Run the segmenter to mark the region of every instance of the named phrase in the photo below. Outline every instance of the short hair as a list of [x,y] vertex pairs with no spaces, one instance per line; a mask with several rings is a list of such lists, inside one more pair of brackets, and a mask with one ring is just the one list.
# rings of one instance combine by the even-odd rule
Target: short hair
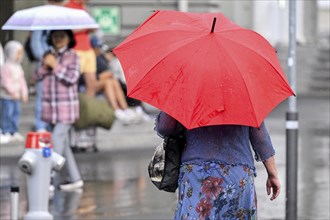
[[71,30],[51,30],[51,32],[49,34],[47,41],[48,45],[53,46],[54,46],[51,38],[53,33],[57,31],[62,31],[66,32],[69,38],[68,48],[72,48],[76,45],[76,41],[73,33]]

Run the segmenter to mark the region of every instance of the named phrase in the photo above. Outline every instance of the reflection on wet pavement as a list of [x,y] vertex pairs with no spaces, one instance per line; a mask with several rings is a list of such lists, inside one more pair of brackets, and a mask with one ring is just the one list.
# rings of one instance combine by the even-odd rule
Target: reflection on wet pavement
[[[80,170],[85,182],[84,188],[79,190],[71,191],[62,191],[56,190],[50,197],[50,205],[49,212],[57,219],[107,219],[111,218],[122,219],[132,218],[147,219],[170,219],[174,211],[176,203],[176,195],[168,193],[161,193],[151,184],[147,175],[146,165],[149,159],[149,155],[152,154],[152,150],[131,153],[125,152],[111,154],[109,153],[93,153],[81,155],[76,155]],[[10,205],[8,188],[2,186],[1,191],[1,219],[8,219],[10,214],[8,206]],[[22,185],[20,195],[21,200],[20,204],[21,208],[20,212],[23,216],[27,209],[26,202],[21,202],[26,200],[26,189]],[[15,172],[14,178],[16,182],[25,182],[25,176],[19,172]],[[15,164],[11,166],[2,166],[6,174],[12,168]],[[8,179],[8,176],[2,176],[2,179]],[[12,181],[8,181],[7,184],[7,185]]]
[[[76,154],[79,168],[85,182],[83,191],[75,191],[67,192],[55,191],[54,195],[50,197],[50,213],[54,215],[54,219],[93,219],[97,220],[120,219],[171,219],[175,209],[177,199],[175,194],[158,191],[148,178],[147,165],[153,153],[153,147],[141,149],[111,151],[102,151],[95,153]],[[309,99],[299,101],[300,106],[299,137],[298,210],[300,219],[329,219],[329,131],[329,101]],[[256,163],[258,174],[255,182],[257,187],[259,219],[283,219],[285,215],[285,158],[286,154],[285,141],[285,123],[284,118],[286,107],[284,104],[266,120],[276,151],[279,173],[282,184],[282,193],[277,200],[270,202],[265,189],[266,173],[261,163]],[[9,220],[10,212],[10,185],[20,185],[20,190],[19,212],[22,219],[27,210],[25,180],[25,175],[17,168],[18,157],[1,157],[0,164],[0,219]]]

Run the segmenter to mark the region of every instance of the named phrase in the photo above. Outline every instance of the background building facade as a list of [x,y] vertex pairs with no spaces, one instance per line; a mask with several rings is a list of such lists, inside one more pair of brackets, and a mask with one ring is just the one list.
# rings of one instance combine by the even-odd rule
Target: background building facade
[[[155,10],[174,10],[194,12],[221,12],[238,24],[243,27],[255,30],[262,35],[274,46],[288,44],[288,34],[289,0],[269,0],[265,1],[255,0],[155,0],[89,0],[87,5],[90,12],[96,19],[102,28],[106,42],[111,46],[116,46]],[[330,25],[329,23],[330,19],[329,15],[330,4],[330,0],[316,0],[310,1],[300,0],[296,0],[297,6],[297,42],[303,44],[310,44],[317,43],[320,36],[329,36]],[[8,17],[18,10],[44,4],[45,0],[0,0],[0,26],[4,24]],[[28,32],[24,31],[0,31],[0,41],[3,44],[10,39],[15,39],[24,42]],[[25,63],[26,69],[29,69],[29,65]]]

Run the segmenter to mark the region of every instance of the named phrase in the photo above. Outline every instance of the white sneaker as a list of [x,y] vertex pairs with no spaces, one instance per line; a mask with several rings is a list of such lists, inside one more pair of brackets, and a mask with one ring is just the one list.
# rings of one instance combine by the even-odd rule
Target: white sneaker
[[131,123],[136,124],[140,123],[142,119],[141,116],[142,115],[140,115],[134,110],[130,109],[126,109],[125,112],[127,116],[130,120]]
[[62,184],[59,186],[60,191],[61,190],[65,190],[63,191],[70,190],[74,190],[80,188],[82,188],[84,184],[85,183],[81,180],[78,180],[78,181],[70,183]]
[[0,133],[0,144],[6,144],[12,141],[12,136],[8,133],[4,134]]
[[50,184],[49,187],[49,192],[51,193],[55,191],[55,189],[54,185]]
[[12,135],[12,140],[15,141],[23,142],[25,138],[24,139],[24,135],[23,137],[20,133],[16,132]]
[[54,197],[55,192],[55,188],[54,185],[49,185],[49,192],[48,190],[49,199],[53,199]]
[[118,109],[113,113],[115,113],[115,117],[119,120],[125,125],[127,125],[131,123],[132,121],[132,116],[130,116],[127,112],[127,110],[123,111],[125,110]]
[[141,106],[139,106],[135,108],[135,110],[137,114],[142,119],[140,120],[146,121],[150,121],[151,119],[151,117],[145,112]]

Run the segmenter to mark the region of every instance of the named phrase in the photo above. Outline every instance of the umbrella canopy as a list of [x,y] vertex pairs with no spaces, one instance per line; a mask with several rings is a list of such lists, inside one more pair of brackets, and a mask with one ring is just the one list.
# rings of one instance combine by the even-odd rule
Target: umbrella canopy
[[7,21],[2,27],[3,30],[50,30],[73,29],[95,29],[99,27],[99,26],[95,21],[86,11],[64,7],[65,6],[48,5],[44,5],[16,11]]
[[188,13],[173,11],[157,11],[141,25],[118,46],[114,50],[123,67],[128,87],[128,95],[146,102],[164,111],[176,119],[189,129],[204,126],[227,124],[232,124],[258,127],[275,106],[288,97],[294,94],[289,85],[281,67],[275,50],[262,36],[253,31],[240,27],[220,13]]

